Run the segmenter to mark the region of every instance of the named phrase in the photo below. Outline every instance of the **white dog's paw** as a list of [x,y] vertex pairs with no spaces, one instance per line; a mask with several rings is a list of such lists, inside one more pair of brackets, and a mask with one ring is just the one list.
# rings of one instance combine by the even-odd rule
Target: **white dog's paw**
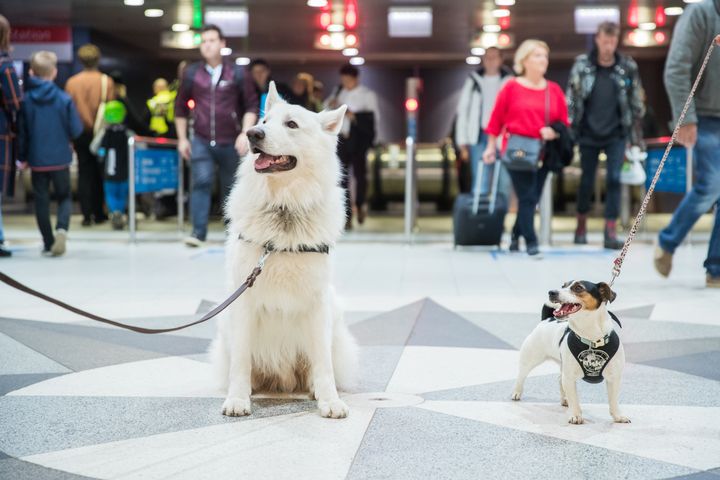
[[327,418],[333,418],[338,419],[347,417],[349,413],[349,408],[341,399],[336,399],[328,402],[326,401],[318,401],[318,406],[321,416]]
[[520,392],[513,392],[511,399],[514,401],[520,401],[522,393]]
[[250,415],[252,410],[251,407],[251,402],[249,398],[235,397],[228,397],[224,402],[222,408],[222,414],[228,416],[243,416]]
[[627,417],[623,415],[613,415],[614,422],[617,423],[631,423],[631,420]]
[[582,415],[580,415],[570,416],[568,422],[571,424],[579,425],[584,423],[584,421]]

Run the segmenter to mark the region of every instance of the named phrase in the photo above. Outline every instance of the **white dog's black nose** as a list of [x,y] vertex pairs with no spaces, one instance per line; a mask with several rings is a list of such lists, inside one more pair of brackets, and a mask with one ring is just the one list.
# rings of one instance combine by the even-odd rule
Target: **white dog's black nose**
[[263,129],[257,127],[253,127],[247,131],[247,135],[250,140],[256,142],[265,138],[265,133]]

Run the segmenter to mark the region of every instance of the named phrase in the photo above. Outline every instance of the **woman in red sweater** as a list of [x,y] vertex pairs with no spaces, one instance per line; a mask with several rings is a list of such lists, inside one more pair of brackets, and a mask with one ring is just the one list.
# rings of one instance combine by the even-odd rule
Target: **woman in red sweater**
[[[519,76],[509,81],[499,92],[487,129],[488,141],[482,160],[488,165],[497,161],[496,142],[498,136],[503,135],[503,149],[509,135],[519,135],[549,142],[558,138],[558,133],[550,127],[555,121],[568,125],[568,114],[564,93],[557,83],[546,80],[544,76],[548,66],[549,48],[546,43],[538,40],[526,40],[519,47],[514,58],[514,69]],[[508,170],[519,202],[517,218],[513,230],[510,251],[519,250],[519,237],[524,236],[528,255],[539,255],[538,242],[534,227],[534,213],[549,169],[544,167],[531,171],[520,171]],[[546,96],[549,92],[549,109],[546,122]]]

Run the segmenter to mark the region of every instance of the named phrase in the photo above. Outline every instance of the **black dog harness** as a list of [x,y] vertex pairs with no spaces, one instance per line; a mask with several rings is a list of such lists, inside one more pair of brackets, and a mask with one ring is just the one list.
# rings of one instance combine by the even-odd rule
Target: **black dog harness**
[[[296,248],[292,249],[284,249],[280,250],[276,249],[272,242],[268,241],[262,245],[266,252],[277,252],[300,253],[314,253],[329,254],[330,248],[329,244],[322,244],[314,246],[300,245]],[[250,240],[246,239],[239,233],[238,239],[242,240],[248,243],[257,243]]]

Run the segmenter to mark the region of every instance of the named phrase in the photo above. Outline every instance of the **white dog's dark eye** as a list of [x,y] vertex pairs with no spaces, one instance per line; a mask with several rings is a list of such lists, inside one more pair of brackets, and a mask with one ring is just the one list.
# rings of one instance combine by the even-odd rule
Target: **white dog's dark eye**
[[295,129],[299,128],[296,122],[291,120],[287,122],[285,124],[288,128]]

